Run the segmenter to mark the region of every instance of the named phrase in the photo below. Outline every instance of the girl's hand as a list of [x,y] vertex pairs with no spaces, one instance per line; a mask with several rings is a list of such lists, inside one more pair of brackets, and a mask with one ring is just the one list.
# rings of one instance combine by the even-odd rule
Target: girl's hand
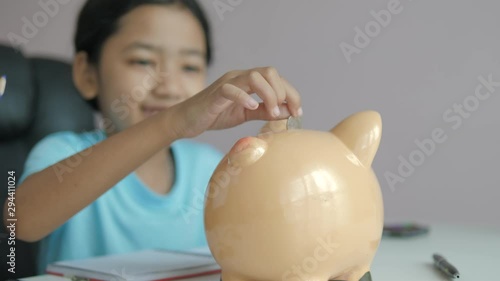
[[[208,130],[213,130],[229,128],[250,120],[275,120],[287,118],[291,115],[296,116],[302,115],[301,102],[299,94],[273,67],[264,67],[245,70],[228,72],[207,88],[189,99],[171,108],[175,108],[176,122],[175,127],[179,136],[184,137],[194,137]],[[250,96],[253,92],[264,101],[260,104]]]

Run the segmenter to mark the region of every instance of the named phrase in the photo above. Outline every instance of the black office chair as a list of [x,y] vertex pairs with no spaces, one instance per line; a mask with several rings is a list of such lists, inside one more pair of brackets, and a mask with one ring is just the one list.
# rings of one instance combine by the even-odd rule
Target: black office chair
[[[52,59],[42,58],[27,58],[19,51],[7,46],[0,45],[0,75],[7,75],[7,87],[4,95],[0,100],[0,185],[4,187],[0,193],[0,200],[3,214],[3,204],[7,196],[7,183],[8,171],[15,171],[16,181],[21,177],[25,160],[30,150],[40,139],[53,132],[68,130],[79,132],[94,129],[93,109],[80,97],[72,82],[71,67],[68,63]],[[0,236],[0,279],[4,280],[36,275],[36,265],[37,243],[26,243],[16,240],[15,245],[15,274],[11,274],[7,271],[10,267],[7,263],[11,245],[8,245],[8,238],[10,234],[2,226]]]

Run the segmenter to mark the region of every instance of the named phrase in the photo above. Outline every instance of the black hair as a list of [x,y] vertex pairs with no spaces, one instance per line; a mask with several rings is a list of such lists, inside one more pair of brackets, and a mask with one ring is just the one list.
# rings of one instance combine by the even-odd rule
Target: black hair
[[[188,9],[199,22],[204,32],[206,45],[206,64],[210,64],[212,57],[210,30],[209,24],[206,15],[196,0],[87,0],[80,13],[78,18],[76,31],[74,39],[74,44],[76,53],[82,51],[86,52],[90,63],[98,65],[100,58],[102,48],[107,39],[113,35],[118,29],[118,23],[121,18],[128,13],[139,6],[147,4],[169,5],[178,4]],[[88,101],[95,110],[98,110],[97,98]]]

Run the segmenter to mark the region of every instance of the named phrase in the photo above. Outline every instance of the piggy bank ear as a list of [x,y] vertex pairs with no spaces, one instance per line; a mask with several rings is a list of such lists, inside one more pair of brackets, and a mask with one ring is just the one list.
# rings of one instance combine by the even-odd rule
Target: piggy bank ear
[[351,115],[345,119],[330,131],[339,138],[357,157],[366,167],[370,167],[377,151],[381,139],[382,125],[380,114],[374,111],[364,111]]
[[230,151],[228,155],[228,164],[232,166],[239,167],[244,167],[250,165],[254,163],[262,157],[267,149],[267,142],[261,139],[254,137],[246,137],[237,141]]

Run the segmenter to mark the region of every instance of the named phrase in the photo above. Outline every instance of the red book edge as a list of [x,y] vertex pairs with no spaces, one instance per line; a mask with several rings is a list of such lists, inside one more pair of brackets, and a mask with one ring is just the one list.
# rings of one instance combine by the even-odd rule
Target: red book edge
[[[222,271],[219,269],[215,270],[214,270],[198,273],[196,273],[171,277],[161,279],[153,280],[150,281],[169,281],[174,280],[185,279],[195,277],[210,275],[219,273]],[[46,271],[47,274],[65,277],[64,274],[56,272]],[[88,281],[105,281],[107,280],[92,279],[88,279]]]

